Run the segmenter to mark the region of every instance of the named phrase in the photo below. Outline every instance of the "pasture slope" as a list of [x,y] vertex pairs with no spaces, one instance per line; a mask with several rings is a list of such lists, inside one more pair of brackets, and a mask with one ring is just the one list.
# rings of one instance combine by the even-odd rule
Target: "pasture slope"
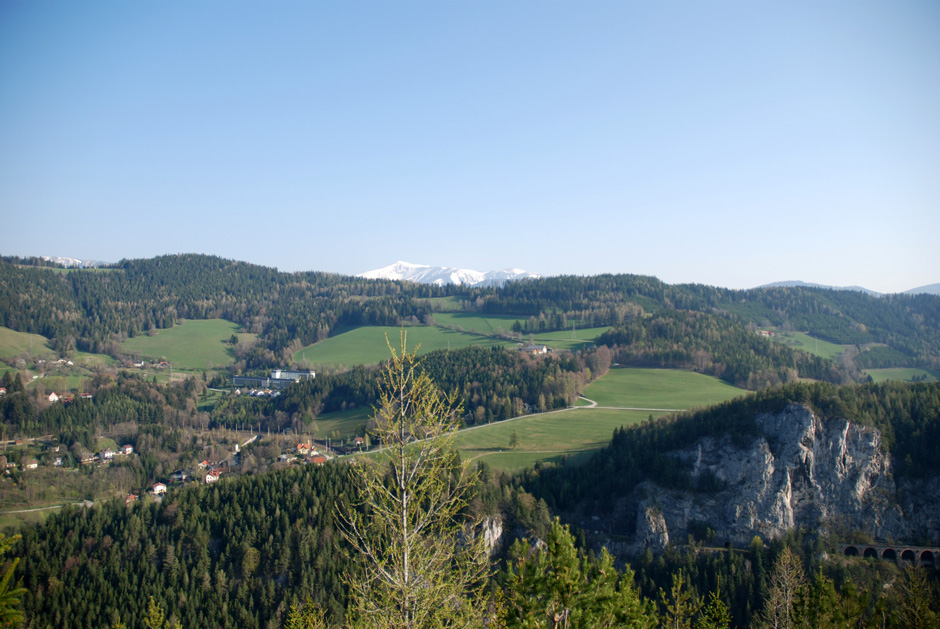
[[[399,339],[402,328],[391,326],[367,326],[353,329],[304,348],[293,355],[295,363],[311,367],[326,366],[341,366],[349,367],[360,364],[376,364],[389,358],[389,351],[386,342],[386,334],[393,347],[400,347]],[[474,345],[487,347],[498,346],[514,347],[515,343],[436,327],[422,326],[411,326],[403,329],[407,334],[409,348],[417,348],[420,354],[442,349],[456,349]]]
[[911,382],[915,379],[923,381],[932,382],[940,380],[940,370],[927,369],[923,368],[884,368],[882,369],[871,369],[865,370],[865,373],[871,377],[873,382],[878,383],[888,380],[895,380]]
[[[495,469],[514,471],[530,466],[537,462],[560,462],[566,459],[573,462],[583,459],[609,442],[614,430],[622,426],[640,423],[664,412],[648,409],[689,409],[724,401],[747,393],[714,378],[690,372],[661,369],[611,369],[607,374],[587,387],[584,395],[599,405],[594,408],[582,406],[548,413],[526,416],[462,431],[458,437],[458,448],[464,458],[485,461]],[[514,431],[517,437],[517,447],[513,451],[509,445]]]
[[121,344],[121,351],[132,356],[136,355],[153,360],[168,360],[175,369],[190,370],[202,370],[228,366],[234,363],[234,352],[229,340],[233,334],[237,335],[240,341],[251,340],[255,335],[241,333],[241,325],[222,319],[188,320],[167,329],[157,330],[153,336],[139,336],[128,339]]

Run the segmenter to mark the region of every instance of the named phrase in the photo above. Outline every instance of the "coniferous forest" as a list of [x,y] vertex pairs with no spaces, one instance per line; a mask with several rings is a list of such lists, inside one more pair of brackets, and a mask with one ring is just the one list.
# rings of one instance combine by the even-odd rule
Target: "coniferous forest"
[[[584,328],[602,328],[592,345],[539,355],[504,346],[475,346],[428,352],[415,362],[414,376],[432,382],[456,409],[448,433],[575,405],[580,394],[614,366],[679,369],[712,376],[750,393],[735,400],[616,429],[608,445],[587,456],[510,473],[466,461],[447,449],[434,473],[448,487],[472,478],[456,519],[468,523],[455,545],[489,530],[488,569],[473,591],[482,592],[477,626],[538,627],[937,626],[940,600],[936,571],[890,562],[845,558],[839,542],[875,543],[863,530],[825,537],[812,530],[793,530],[780,539],[755,539],[746,547],[712,545],[718,534],[701,521],[687,540],[673,541],[664,552],[612,556],[607,551],[625,540],[578,528],[578,521],[610,517],[614,503],[649,478],[676,491],[715,492],[667,453],[710,437],[748,443],[760,435],[754,417],[794,404],[878,430],[897,479],[940,478],[940,383],[869,382],[863,368],[940,368],[940,298],[792,287],[737,291],[701,285],[668,285],[655,278],[629,275],[542,278],[489,287],[434,286],[316,273],[293,273],[204,255],[173,255],[146,260],[127,260],[96,270],[66,270],[33,258],[0,259],[0,329],[42,335],[62,361],[81,351],[103,355],[115,362],[97,368],[63,401],[55,402],[14,363],[4,367],[0,411],[5,448],[0,500],[8,508],[70,500],[40,524],[8,529],[5,571],[14,577],[0,588],[0,607],[21,610],[21,627],[235,627],[360,626],[364,607],[350,585],[366,573],[348,529],[352,511],[367,519],[379,509],[363,499],[360,469],[381,456],[381,448],[360,460],[354,447],[325,449],[333,460],[278,456],[311,433],[314,419],[368,408],[370,417],[355,433],[369,445],[390,407],[381,405],[390,363],[326,370],[269,395],[234,395],[231,377],[293,367],[297,350],[362,326],[429,327],[444,307],[475,316],[499,315],[508,323],[499,340]],[[190,320],[223,319],[239,325],[254,340],[239,346],[237,365],[159,379],[130,369],[121,342]],[[182,481],[164,496],[139,491],[198,463],[225,470],[221,481],[210,485]],[[849,348],[835,359],[771,340],[767,331],[796,331]],[[102,466],[92,458],[119,445],[134,452]],[[45,444],[43,467],[26,472],[31,463],[30,444]],[[380,470],[374,489],[398,482],[394,472]],[[410,444],[424,435],[419,428],[401,433]],[[326,447],[321,434],[305,448]],[[940,540],[900,540],[930,546]],[[18,582],[23,592],[6,597]]]

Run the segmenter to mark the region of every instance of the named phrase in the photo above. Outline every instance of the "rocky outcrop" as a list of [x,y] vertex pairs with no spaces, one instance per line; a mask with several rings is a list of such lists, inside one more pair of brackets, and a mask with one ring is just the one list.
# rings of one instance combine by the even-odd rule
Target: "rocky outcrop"
[[647,548],[660,549],[670,541],[685,541],[690,531],[705,524],[717,533],[716,542],[748,543],[756,534],[767,540],[783,535],[789,528],[802,527],[817,530],[862,530],[876,538],[905,540],[940,539],[940,478],[894,481],[891,463],[878,430],[843,420],[820,419],[807,407],[792,405],[777,414],[760,414],[755,420],[762,434],[747,447],[736,446],[730,436],[701,439],[691,448],[672,453],[680,464],[689,467],[695,485],[709,487],[712,491],[688,492],[665,489],[652,481],[641,484],[619,504],[612,528],[633,535],[629,550],[637,554]]

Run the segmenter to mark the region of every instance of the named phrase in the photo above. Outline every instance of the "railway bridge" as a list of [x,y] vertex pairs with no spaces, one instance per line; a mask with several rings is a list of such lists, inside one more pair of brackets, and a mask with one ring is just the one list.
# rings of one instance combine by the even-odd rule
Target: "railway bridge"
[[940,568],[940,547],[920,547],[901,544],[875,543],[871,544],[840,544],[840,551],[846,556],[889,560],[900,564],[902,562],[934,568]]

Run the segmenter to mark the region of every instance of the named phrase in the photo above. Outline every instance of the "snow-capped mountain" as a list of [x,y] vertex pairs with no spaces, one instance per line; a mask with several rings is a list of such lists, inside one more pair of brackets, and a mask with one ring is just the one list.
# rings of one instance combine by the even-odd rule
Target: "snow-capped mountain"
[[450,267],[436,267],[399,261],[385,267],[362,273],[356,276],[369,279],[382,279],[397,280],[439,285],[451,284],[464,285],[501,285],[508,281],[529,278],[539,278],[539,275],[515,268],[486,272]]
[[89,268],[103,266],[111,264],[107,262],[92,260],[82,260],[69,257],[60,257],[56,256],[52,257],[48,256],[42,256],[41,259],[45,261],[71,268]]

